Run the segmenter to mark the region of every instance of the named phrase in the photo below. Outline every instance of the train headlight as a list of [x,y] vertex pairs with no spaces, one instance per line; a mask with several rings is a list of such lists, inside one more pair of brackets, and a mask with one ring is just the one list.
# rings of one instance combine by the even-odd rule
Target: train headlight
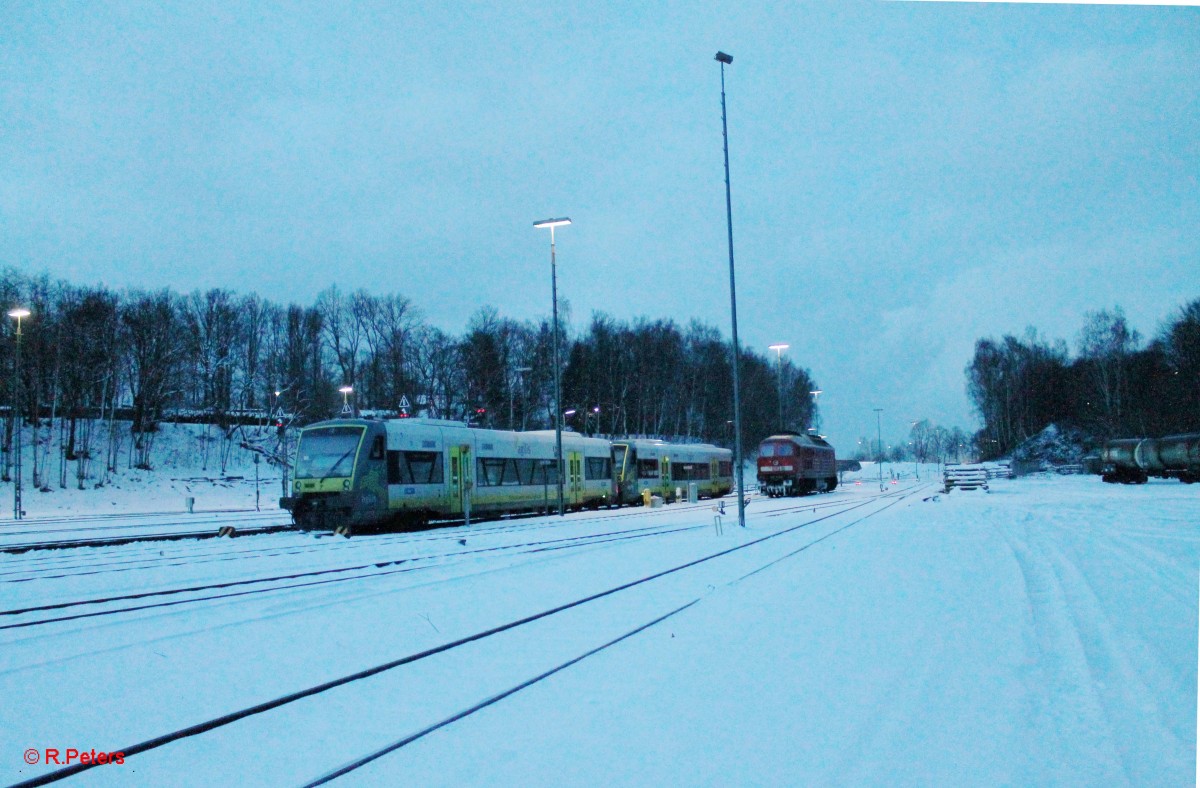
[[349,491],[350,489],[350,479],[345,479],[342,486],[344,491]]

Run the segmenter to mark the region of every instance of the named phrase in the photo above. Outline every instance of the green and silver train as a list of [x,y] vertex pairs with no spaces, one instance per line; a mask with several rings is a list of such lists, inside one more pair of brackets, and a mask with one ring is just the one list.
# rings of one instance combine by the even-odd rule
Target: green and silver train
[[[510,513],[550,511],[558,507],[558,483],[554,431],[513,432],[470,428],[459,422],[430,419],[337,419],[314,424],[302,430],[295,460],[291,495],[281,499],[280,506],[291,511],[298,528],[347,532],[423,526],[435,520],[484,519]],[[575,510],[640,502],[643,489],[673,500],[677,484],[685,491],[694,480],[703,496],[725,495],[732,487],[730,451],[712,446],[671,445],[658,441],[610,441],[563,431],[562,440],[564,507]]]
[[670,501],[687,494],[690,483],[697,484],[699,496],[716,497],[729,493],[733,487],[732,451],[707,444],[671,444],[660,440],[642,439],[613,440],[614,478],[616,498],[620,504],[632,504],[641,502],[646,491]]

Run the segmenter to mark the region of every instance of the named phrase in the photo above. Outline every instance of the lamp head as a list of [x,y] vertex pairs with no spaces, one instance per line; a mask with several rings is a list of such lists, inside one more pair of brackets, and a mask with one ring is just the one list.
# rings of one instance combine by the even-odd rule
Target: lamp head
[[732,56],[720,51],[719,50],[716,54],[714,59],[722,63],[727,64],[732,64],[733,60]]
[[533,226],[536,228],[551,228],[561,226],[569,225],[572,223],[570,217],[564,217],[560,218],[553,218],[534,222]]
[[353,386],[343,386],[339,388],[339,392],[344,394],[348,394],[353,392]]
[[23,308],[15,308],[6,313],[11,317],[21,319],[30,316],[31,312],[27,309]]

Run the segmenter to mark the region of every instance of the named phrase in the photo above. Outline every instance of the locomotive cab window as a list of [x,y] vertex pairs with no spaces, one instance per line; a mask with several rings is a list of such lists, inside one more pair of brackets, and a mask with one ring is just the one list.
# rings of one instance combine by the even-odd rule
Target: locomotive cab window
[[295,478],[325,478],[351,475],[359,445],[364,433],[364,428],[357,426],[339,427],[310,428],[301,434],[295,471]]

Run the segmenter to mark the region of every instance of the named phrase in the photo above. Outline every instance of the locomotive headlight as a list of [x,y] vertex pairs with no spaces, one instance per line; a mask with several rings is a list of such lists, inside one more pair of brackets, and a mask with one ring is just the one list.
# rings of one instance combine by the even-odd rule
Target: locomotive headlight
[[297,492],[299,492],[301,488],[301,484],[299,480],[295,480],[293,483],[293,489]]
[[350,479],[345,479],[342,486],[344,491],[349,491],[350,489]]

